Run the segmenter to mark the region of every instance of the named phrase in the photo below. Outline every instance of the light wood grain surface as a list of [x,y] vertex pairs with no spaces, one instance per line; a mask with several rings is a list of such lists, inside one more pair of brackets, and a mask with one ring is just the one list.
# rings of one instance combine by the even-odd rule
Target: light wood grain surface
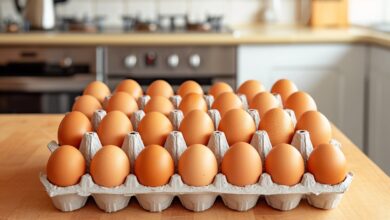
[[62,213],[53,206],[49,197],[40,182],[38,176],[40,171],[44,171],[49,154],[46,144],[56,138],[56,129],[63,115],[0,115],[0,219],[84,219],[103,219],[108,218],[127,219],[201,219],[205,218],[212,219],[275,219],[279,218],[290,219],[390,219],[390,178],[370,160],[336,128],[334,128],[334,137],[342,143],[344,152],[348,160],[348,167],[354,174],[354,180],[337,208],[332,210],[322,210],[310,207],[304,199],[297,208],[291,211],[285,212],[274,210],[265,204],[264,199],[260,199],[256,207],[246,212],[240,212],[228,210],[219,198],[211,209],[201,213],[194,213],[183,208],[178,200],[175,200],[171,207],[161,213],[150,213],[143,210],[133,198],[127,208],[116,213],[107,214],[100,210],[94,203],[93,199],[90,198],[86,206],[80,210],[68,213]]
[[37,46],[79,45],[85,46],[108,45],[156,45],[160,46],[167,45],[229,45],[252,44],[273,44],[312,43],[368,43],[385,46],[390,46],[390,35],[385,33],[377,32],[366,28],[356,27],[343,28],[339,29],[325,28],[313,28],[289,26],[268,26],[251,25],[247,26],[234,27],[233,33],[206,33],[176,33],[172,34],[162,33],[107,33],[71,33],[49,32],[11,33],[0,33],[0,46],[22,45]]

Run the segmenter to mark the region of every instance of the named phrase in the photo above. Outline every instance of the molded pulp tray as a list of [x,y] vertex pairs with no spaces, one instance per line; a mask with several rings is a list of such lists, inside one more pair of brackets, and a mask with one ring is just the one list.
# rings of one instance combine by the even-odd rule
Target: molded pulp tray
[[[240,187],[229,184],[222,173],[218,173],[213,183],[207,186],[195,187],[186,185],[177,173],[172,176],[170,182],[166,185],[158,187],[149,187],[141,185],[131,171],[124,184],[113,188],[102,187],[95,184],[89,174],[84,175],[79,184],[67,187],[59,187],[50,183],[44,173],[40,173],[40,179],[55,206],[62,211],[72,211],[82,208],[91,194],[98,207],[106,212],[116,212],[126,207],[131,197],[135,196],[140,205],[146,210],[153,212],[159,212],[169,207],[174,197],[178,196],[183,206],[188,209],[197,212],[209,209],[214,203],[217,196],[221,196],[225,205],[233,210],[244,211],[251,209],[256,205],[260,196],[264,196],[267,204],[276,209],[285,211],[293,209],[298,206],[301,199],[306,198],[309,204],[317,208],[326,209],[335,208],[339,203],[344,193],[350,185],[353,177],[352,172],[348,174],[342,183],[335,185],[321,184],[315,181],[314,176],[309,173],[305,173],[300,183],[291,187],[273,183],[269,174],[263,172],[257,184]],[[122,148],[129,157],[132,169],[135,160],[144,147],[140,135],[136,132],[131,132],[125,138]],[[88,171],[91,158],[102,147],[96,132],[90,132],[85,134],[80,146],[80,150],[86,159]],[[178,160],[187,147],[181,132],[173,131],[166,140],[165,147],[173,157],[176,168]],[[224,133],[216,130],[209,139],[208,147],[214,152],[219,166],[225,153],[229,147]],[[310,139],[310,134],[306,131],[297,131],[291,144],[299,150],[306,162],[313,148]],[[264,159],[272,147],[266,131],[256,131],[250,144],[256,149],[264,164]],[[184,115],[180,110],[171,111],[170,119],[177,130]],[[133,114],[131,120],[136,131],[139,122],[145,114],[141,109]],[[104,110],[98,110],[94,115],[92,120],[95,129],[106,114]],[[210,109],[209,114],[217,129],[220,119],[219,111]],[[248,110],[258,127],[260,119],[257,110]],[[48,148],[53,152],[59,145],[53,141],[48,144]],[[294,113],[290,110],[285,110],[296,123]],[[180,98],[173,97],[173,103],[180,104]],[[140,99],[140,106],[144,106],[148,99]],[[337,141],[333,140],[330,142],[337,147],[341,147]],[[212,99],[207,102],[212,104]]]

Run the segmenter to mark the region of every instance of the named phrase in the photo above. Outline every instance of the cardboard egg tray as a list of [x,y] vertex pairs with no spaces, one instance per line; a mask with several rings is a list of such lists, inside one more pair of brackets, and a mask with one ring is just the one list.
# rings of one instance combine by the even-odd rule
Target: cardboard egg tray
[[[115,212],[127,207],[130,199],[134,196],[143,208],[151,212],[160,212],[169,207],[175,196],[179,198],[183,206],[188,209],[197,212],[206,210],[213,206],[217,196],[221,196],[224,204],[231,209],[239,211],[246,211],[254,207],[260,197],[264,197],[267,204],[276,209],[285,211],[293,209],[298,206],[302,198],[306,198],[311,206],[322,209],[328,209],[335,208],[341,200],[344,193],[351,183],[353,177],[352,173],[348,173],[344,181],[336,185],[321,184],[315,181],[314,176],[309,173],[305,173],[300,183],[290,187],[274,183],[269,174],[263,172],[257,184],[241,187],[230,184],[222,173],[217,174],[212,184],[201,187],[187,186],[181,179],[177,172],[172,176],[168,184],[158,187],[150,187],[144,186],[138,182],[133,170],[135,160],[144,147],[144,145],[138,132],[134,131],[126,135],[122,148],[130,159],[131,171],[122,185],[112,188],[103,187],[94,183],[92,178],[88,173],[83,176],[79,184],[67,187],[61,187],[51,184],[44,173],[40,173],[40,179],[55,206],[62,211],[71,211],[83,208],[89,196],[93,197],[98,207],[106,212]],[[164,146],[172,156],[177,167],[178,160],[187,147],[181,131],[173,131],[168,137]],[[80,150],[87,161],[87,172],[91,160],[95,154],[102,146],[96,132],[85,133],[80,146]],[[210,138],[208,146],[214,153],[217,159],[219,168],[223,157],[229,146],[223,132],[215,131]],[[310,138],[310,134],[306,131],[296,131],[291,144],[300,151],[304,159],[305,164],[313,148]],[[265,159],[272,147],[266,131],[256,131],[250,143],[258,152],[264,165]],[[174,110],[169,117],[176,130],[184,116],[180,110]],[[92,119],[95,129],[106,114],[104,110],[97,110]],[[220,113],[216,110],[210,109],[208,112],[217,129],[220,119]],[[133,114],[131,120],[135,129],[145,113],[141,110]],[[257,110],[247,110],[258,126],[260,119]],[[59,145],[53,141],[48,144],[48,148],[53,152]],[[285,110],[292,118],[294,123],[296,123],[293,111]],[[180,97],[172,97],[171,101],[180,103]],[[342,147],[335,139],[330,142],[338,147]]]

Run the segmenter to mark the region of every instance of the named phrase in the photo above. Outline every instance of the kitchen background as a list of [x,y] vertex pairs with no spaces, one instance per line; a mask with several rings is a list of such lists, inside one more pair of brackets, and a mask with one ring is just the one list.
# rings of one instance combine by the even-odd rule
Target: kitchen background
[[[121,15],[128,15],[141,14],[147,18],[152,18],[160,14],[175,14],[186,13],[196,17],[200,17],[206,14],[213,14],[224,15],[224,24],[236,25],[261,22],[265,6],[274,1],[271,0],[71,0],[66,3],[57,5],[57,16],[78,16],[76,17],[102,15],[106,17],[105,24],[112,26],[119,26],[122,24]],[[349,22],[353,24],[366,25],[387,21],[390,21],[390,1],[386,0],[348,0],[349,8],[348,12]],[[281,2],[278,15],[279,24],[294,24],[299,18],[296,8],[300,5],[304,5],[308,0],[278,0]],[[13,0],[0,0],[0,18],[10,18],[16,20],[20,20],[21,18],[14,7]]]

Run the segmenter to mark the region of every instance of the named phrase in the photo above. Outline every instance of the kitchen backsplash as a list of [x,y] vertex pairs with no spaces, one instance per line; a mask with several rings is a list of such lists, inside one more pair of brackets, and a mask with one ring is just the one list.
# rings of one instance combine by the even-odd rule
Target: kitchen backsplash
[[[121,25],[121,15],[134,15],[138,13],[148,18],[161,14],[173,14],[188,13],[193,16],[201,16],[207,14],[215,14],[224,15],[226,24],[240,24],[255,23],[261,21],[261,14],[263,7],[267,1],[273,0],[68,0],[67,3],[58,5],[57,10],[58,15],[75,15],[80,17],[84,15],[104,15],[106,18],[106,24],[116,26]],[[381,22],[385,21],[390,22],[390,0],[349,0],[349,17],[350,23],[363,25]],[[295,12],[296,2],[306,0],[279,0],[282,6],[279,20],[283,23],[293,23],[296,18]],[[14,0],[0,0],[0,18],[9,18],[18,19],[20,18],[15,9],[13,3]]]
[[[205,14],[224,15],[224,23],[229,24],[243,24],[259,22],[261,17],[261,11],[265,2],[270,0],[69,0],[69,2],[57,5],[57,15],[75,15],[80,17],[84,15],[104,15],[106,18],[106,24],[115,26],[121,25],[121,15],[131,15],[140,14],[146,18],[150,18],[159,14],[178,14],[187,13],[195,17],[204,16]],[[6,17],[17,18],[19,17],[14,9],[13,0],[0,0],[0,17],[4,18]],[[288,22],[295,19],[295,4],[296,0],[282,0],[283,4],[284,12],[281,19]]]

